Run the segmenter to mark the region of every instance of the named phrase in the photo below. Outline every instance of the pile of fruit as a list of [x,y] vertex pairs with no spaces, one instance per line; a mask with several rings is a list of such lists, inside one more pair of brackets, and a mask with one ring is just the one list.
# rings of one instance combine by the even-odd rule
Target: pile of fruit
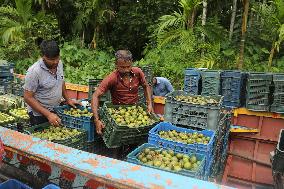
[[13,109],[9,111],[10,114],[15,117],[23,120],[29,120],[29,116],[26,108],[19,108],[17,109]]
[[174,130],[170,130],[168,131],[160,131],[159,134],[160,137],[169,140],[179,142],[187,144],[195,144],[193,143],[205,144],[205,145],[209,143],[210,139],[210,137],[205,136],[201,133],[196,132],[190,133],[182,132],[178,132]]
[[188,103],[192,104],[205,105],[218,105],[219,102],[216,100],[208,97],[196,96],[184,96],[180,95],[182,96],[177,96],[176,95],[175,100]]
[[76,117],[80,117],[83,116],[88,117],[92,117],[93,115],[93,113],[89,112],[88,109],[84,108],[83,110],[79,109],[70,108],[72,109],[68,110],[64,110],[64,114]]
[[143,127],[153,124],[155,121],[151,119],[145,110],[140,106],[131,106],[127,107],[120,107],[116,109],[114,108],[108,108],[108,111],[111,117],[115,120],[116,124],[122,126],[126,126],[130,128]]
[[157,167],[165,170],[172,171],[176,171],[187,170],[194,171],[198,169],[201,163],[201,161],[197,159],[196,155],[191,155],[191,156],[184,154],[176,153],[175,154],[173,150],[165,150],[150,148],[146,148],[138,154],[138,157],[139,161],[146,165],[151,166]]
[[0,109],[5,111],[11,109],[22,107],[24,106],[24,102],[23,98],[10,94],[6,94],[8,95],[1,95],[0,98]]
[[1,113],[0,111],[0,125],[2,125],[14,122],[15,120],[15,118],[11,116],[4,113]]
[[44,130],[40,132],[36,132],[32,134],[34,136],[42,139],[46,139],[51,141],[55,140],[59,141],[60,140],[64,140],[70,138],[72,138],[82,133],[76,129],[72,129],[64,127],[56,127],[50,126],[49,128],[45,129]]

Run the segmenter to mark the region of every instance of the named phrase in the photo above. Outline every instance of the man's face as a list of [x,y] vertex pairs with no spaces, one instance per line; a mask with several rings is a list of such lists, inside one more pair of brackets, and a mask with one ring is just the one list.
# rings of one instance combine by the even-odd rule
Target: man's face
[[153,85],[156,85],[157,83],[157,79],[155,78],[154,77],[152,83],[153,81]]
[[118,59],[116,62],[116,68],[119,72],[119,73],[123,74],[127,74],[131,72],[132,66],[132,61],[127,60],[129,61],[127,61],[122,59]]
[[59,63],[59,59],[60,60],[59,56],[58,56],[54,58],[49,58],[45,56],[42,57],[45,64],[47,68],[52,69],[58,68],[57,67]]

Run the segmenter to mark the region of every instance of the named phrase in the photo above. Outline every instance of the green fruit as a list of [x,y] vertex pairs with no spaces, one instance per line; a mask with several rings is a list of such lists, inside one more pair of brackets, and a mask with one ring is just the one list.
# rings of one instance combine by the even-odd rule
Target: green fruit
[[174,171],[180,171],[181,169],[181,167],[176,165],[175,167],[174,165]]
[[162,165],[162,162],[157,160],[154,161],[154,166],[159,167]]
[[197,160],[196,156],[191,156],[190,161],[191,159],[191,163],[196,163],[197,161]]
[[183,158],[183,154],[179,153],[175,156],[179,159],[182,159]]
[[184,169],[189,170],[191,170],[192,164],[190,162],[186,162],[185,164],[184,162],[184,166],[183,164]]

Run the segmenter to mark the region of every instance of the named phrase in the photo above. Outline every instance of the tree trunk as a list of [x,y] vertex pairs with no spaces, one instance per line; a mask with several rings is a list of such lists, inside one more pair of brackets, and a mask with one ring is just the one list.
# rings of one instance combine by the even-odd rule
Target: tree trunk
[[[202,26],[205,26],[206,22],[207,12],[207,0],[203,0],[203,7],[202,22]],[[205,36],[202,32],[202,38],[205,42]]]
[[247,20],[249,9],[249,0],[243,0],[244,12],[243,11],[242,26],[241,40],[240,45],[240,52],[238,65],[238,69],[242,70],[241,69],[243,68],[244,54],[245,37],[245,36],[247,28]]
[[85,34],[85,30],[83,30],[81,42],[81,47],[85,46],[84,45]]
[[273,42],[272,47],[270,53],[268,65],[269,71],[270,71],[272,65],[272,61],[275,53],[275,42]]
[[235,20],[236,16],[237,4],[237,0],[233,0],[232,14],[231,19],[230,28],[229,39],[231,40],[233,35],[234,27]]
[[194,8],[191,15],[191,21],[189,23],[189,28],[193,28],[194,24],[195,17],[196,11]]

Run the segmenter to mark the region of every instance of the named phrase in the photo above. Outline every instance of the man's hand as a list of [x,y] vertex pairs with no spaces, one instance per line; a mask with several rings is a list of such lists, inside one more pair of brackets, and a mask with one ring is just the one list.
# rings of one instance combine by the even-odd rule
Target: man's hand
[[61,122],[61,120],[56,114],[52,113],[50,113],[47,117],[47,118],[49,122],[52,126],[60,126]]
[[148,104],[147,109],[148,113],[154,113],[154,112],[153,108],[151,104]]
[[95,120],[96,128],[96,130],[97,134],[101,135],[102,133],[102,129],[106,126],[99,120]]
[[83,105],[81,103],[77,101],[72,99],[68,99],[67,101],[66,99],[66,103],[74,108],[76,108],[76,105]]

